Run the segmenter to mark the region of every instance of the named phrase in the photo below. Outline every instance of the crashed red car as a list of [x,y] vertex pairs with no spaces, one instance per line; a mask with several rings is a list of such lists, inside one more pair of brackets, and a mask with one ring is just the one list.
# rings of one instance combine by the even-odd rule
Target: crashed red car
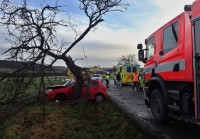
[[[98,80],[90,79],[89,80],[85,79],[84,82],[84,86],[81,94],[81,98],[86,98],[86,97],[90,100],[95,100],[97,102],[101,102],[105,100],[108,96],[107,91],[107,89],[103,83]],[[63,85],[60,85],[50,86],[46,88],[46,94],[49,98],[53,100],[57,100],[62,101],[68,99],[72,99],[75,93],[74,89],[75,79],[72,78]],[[88,83],[89,85],[89,94],[86,92],[88,92],[87,89]]]

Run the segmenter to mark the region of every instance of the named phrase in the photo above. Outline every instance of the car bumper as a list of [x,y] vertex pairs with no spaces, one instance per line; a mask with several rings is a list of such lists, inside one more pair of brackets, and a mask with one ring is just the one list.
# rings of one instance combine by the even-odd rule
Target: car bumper
[[45,93],[47,97],[53,100],[55,96],[52,94],[48,92]]

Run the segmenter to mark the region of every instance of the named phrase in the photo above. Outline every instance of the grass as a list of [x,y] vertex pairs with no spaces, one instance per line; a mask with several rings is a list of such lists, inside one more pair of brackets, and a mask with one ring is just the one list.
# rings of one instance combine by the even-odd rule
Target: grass
[[[35,86],[30,86],[26,93],[28,96],[19,100],[14,104],[8,104],[0,106],[0,138],[9,139],[49,139],[94,139],[92,138],[99,139],[109,138],[120,139],[128,139],[130,138],[139,139],[146,138],[139,129],[136,124],[131,121],[124,115],[119,110],[110,100],[108,100],[101,104],[97,104],[93,102],[86,101],[75,104],[71,102],[68,102],[57,104],[45,97],[45,108],[35,101],[37,94]],[[57,80],[52,84],[61,84],[64,82]],[[48,86],[49,84],[45,78],[45,85]],[[35,84],[39,84],[39,80],[35,80]],[[50,80],[54,80],[53,76]]]
[[5,130],[3,138],[8,139],[28,139],[26,138],[35,139],[41,138],[44,139],[94,139],[92,138],[99,139],[110,138],[119,139],[123,139],[134,138],[139,139],[144,138],[137,126],[131,122],[122,114],[120,112],[111,101],[108,100],[101,104],[96,104],[92,102],[84,102],[77,104],[67,103],[63,103],[58,105],[52,101],[48,101],[46,104],[46,113],[44,116],[41,114],[42,109],[41,106],[35,105],[27,109],[15,116],[11,119],[5,123]]
[[[18,101],[23,101],[24,97],[25,97],[25,100],[28,97],[36,97],[38,95],[39,91],[40,82],[40,78],[35,78],[32,82],[32,83],[25,87],[24,87],[20,86],[18,90],[20,90],[17,96],[18,97]],[[9,83],[11,84],[7,85],[5,84],[7,83],[7,79],[3,80],[5,81],[0,82],[0,102],[5,102],[14,96],[15,96],[15,92],[13,90],[18,87],[16,87],[16,86],[20,85],[21,85],[19,80],[19,82],[15,82],[11,79]],[[60,78],[62,77],[49,76],[48,79],[46,77],[44,78],[45,88],[51,85],[55,85],[64,84],[64,80],[63,82],[64,77]],[[44,92],[40,92],[40,96],[42,96],[42,93]],[[11,88],[11,85],[13,85],[13,88]],[[17,85],[16,84],[16,83],[20,83]],[[3,88],[6,86],[6,88],[6,89]],[[20,100],[21,98],[22,100]],[[28,78],[27,79],[28,81]],[[15,87],[14,86],[15,84]],[[25,91],[24,89],[25,88]],[[4,99],[1,99],[2,98]]]

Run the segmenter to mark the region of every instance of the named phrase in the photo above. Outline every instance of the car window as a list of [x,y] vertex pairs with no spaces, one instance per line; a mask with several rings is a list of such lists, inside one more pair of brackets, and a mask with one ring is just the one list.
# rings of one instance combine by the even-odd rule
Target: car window
[[100,75],[98,74],[93,74],[93,77],[100,77]]
[[98,82],[94,81],[90,81],[90,86],[94,87],[98,86]]
[[64,86],[70,86],[73,82],[74,84],[74,79],[73,78],[71,79],[64,84]]
[[92,80],[88,82],[88,80],[86,80],[85,79],[84,84],[85,87],[89,85],[93,87],[98,86],[98,82],[93,80]]

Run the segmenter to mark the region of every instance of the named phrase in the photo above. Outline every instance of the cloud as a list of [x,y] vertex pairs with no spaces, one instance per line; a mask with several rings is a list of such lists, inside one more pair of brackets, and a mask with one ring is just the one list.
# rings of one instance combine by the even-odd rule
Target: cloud
[[160,20],[159,25],[161,25],[167,22],[171,19],[177,16],[184,11],[184,6],[190,4],[191,4],[195,1],[193,0],[181,0],[181,3],[180,1],[172,0],[163,1],[159,0],[152,0],[153,3],[157,5],[157,7],[160,7],[160,18],[159,18]]
[[[179,1],[169,0],[165,1],[161,0],[146,0],[142,1],[136,0],[126,0],[126,2],[130,2],[130,6],[126,12],[111,12],[104,16],[105,22],[100,23],[95,31],[96,32],[91,32],[77,45],[69,52],[73,59],[80,58],[84,57],[83,47],[84,48],[87,58],[83,60],[76,61],[77,64],[81,66],[95,66],[99,65],[103,67],[111,67],[116,64],[116,59],[122,55],[133,54],[137,54],[137,50],[136,48],[138,43],[144,43],[145,38],[146,38],[160,27],[170,20],[175,17],[183,11],[184,5],[188,4],[192,4],[193,0],[183,0]],[[79,25],[79,30],[82,31],[85,29],[88,23],[88,20],[78,8],[73,8],[79,3],[70,1],[70,5],[67,6],[69,11],[72,16],[72,20]],[[69,42],[74,42],[74,33],[69,30],[71,29],[62,28],[58,28],[57,33],[58,39],[61,40],[63,39]],[[55,64],[60,65],[66,65],[60,61]],[[1,45],[6,42],[1,40]],[[66,15],[62,15],[62,17],[66,18]],[[0,49],[4,49],[0,47]]]

